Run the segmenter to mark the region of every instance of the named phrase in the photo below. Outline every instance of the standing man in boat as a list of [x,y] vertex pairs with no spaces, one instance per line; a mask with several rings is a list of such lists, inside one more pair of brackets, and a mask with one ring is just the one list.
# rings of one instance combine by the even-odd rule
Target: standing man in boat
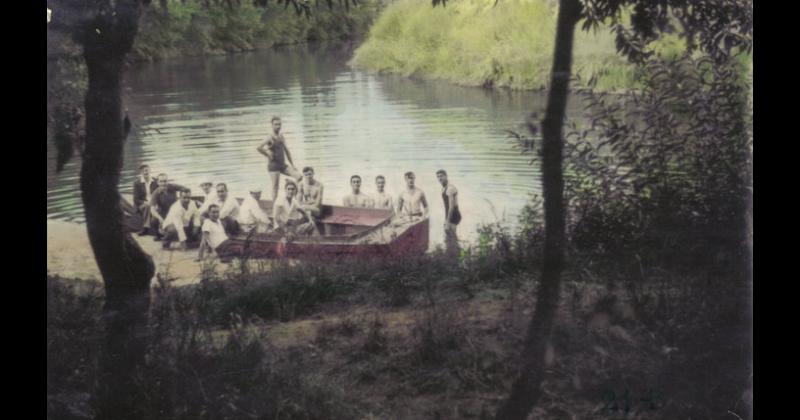
[[149,165],[143,164],[139,166],[140,173],[140,177],[135,180],[133,184],[133,194],[134,206],[137,213],[142,217],[143,223],[142,229],[138,235],[145,235],[149,233],[150,212],[150,200],[153,192],[157,189],[158,185],[157,180],[151,177]]
[[350,181],[352,193],[343,199],[343,204],[345,207],[366,208],[375,207],[370,197],[360,192],[360,187],[362,181],[360,175],[352,175]]
[[394,206],[392,197],[384,191],[386,181],[384,175],[378,175],[375,180],[377,191],[373,199],[373,203],[375,208],[391,210],[394,212]]
[[448,182],[447,174],[445,170],[441,169],[436,172],[437,179],[443,187],[442,192],[442,196],[445,212],[444,230],[445,234],[445,243],[448,254],[454,255],[458,255],[459,247],[456,229],[461,220],[461,214],[459,210],[457,198],[458,191],[455,186]]
[[269,218],[260,205],[259,202],[261,195],[261,188],[250,188],[250,195],[244,199],[240,208],[239,217],[239,224],[242,231],[246,233],[250,233],[254,230],[257,232],[261,232],[265,231],[270,222]]
[[314,178],[314,171],[312,167],[305,167],[303,170],[303,180],[299,186],[299,200],[300,206],[310,214],[313,218],[317,218],[321,215],[323,191],[323,184]]
[[[294,166],[290,152],[286,144],[284,136],[281,132],[281,119],[275,115],[271,120],[273,131],[263,143],[257,148],[258,152],[267,157],[268,165],[268,170],[272,184],[272,201],[276,200],[279,187],[280,175],[283,174],[299,182],[302,176]],[[288,160],[288,165],[285,161]]]
[[162,243],[163,249],[168,249],[173,241],[177,239],[181,244],[182,249],[186,249],[189,243],[196,242],[200,237],[200,214],[195,202],[191,198],[191,192],[188,188],[180,191],[180,198],[171,207],[165,219],[164,226],[164,237]]
[[405,173],[404,177],[407,188],[398,196],[398,214],[407,221],[414,221],[428,216],[429,207],[424,192],[415,186],[415,177],[414,173],[409,171]]
[[226,240],[228,239],[226,231],[219,218],[220,212],[220,207],[216,204],[211,204],[208,208],[208,218],[203,221],[202,228],[202,236],[197,258],[196,261],[200,261],[203,260],[207,247],[210,253],[216,252],[216,248]]
[[315,224],[307,211],[303,209],[296,197],[298,186],[291,180],[287,180],[285,187],[285,199],[274,201],[273,210],[273,220],[275,231],[291,239],[296,235],[311,235],[317,231]]

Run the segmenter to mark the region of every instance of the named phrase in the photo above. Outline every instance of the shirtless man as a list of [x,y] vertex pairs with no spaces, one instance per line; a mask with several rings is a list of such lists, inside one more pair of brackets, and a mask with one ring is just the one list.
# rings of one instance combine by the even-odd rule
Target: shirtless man
[[445,211],[445,220],[444,224],[445,242],[446,248],[449,253],[454,254],[458,253],[458,241],[456,229],[461,220],[461,215],[458,204],[457,196],[458,192],[455,186],[449,183],[446,171],[441,169],[435,173],[438,180],[443,187],[442,191],[442,195]]
[[350,181],[352,193],[343,199],[343,204],[345,207],[368,208],[373,207],[372,200],[367,195],[360,193],[361,179],[360,175],[352,175]]
[[384,191],[386,181],[384,175],[378,175],[375,180],[377,192],[374,196],[373,200],[375,208],[391,210],[394,211],[394,206],[392,197]]
[[[272,184],[272,198],[275,202],[279,188],[280,175],[283,174],[299,182],[303,176],[295,169],[290,152],[286,144],[284,136],[280,133],[281,127],[281,119],[275,115],[271,121],[273,131],[263,143],[257,147],[258,152],[267,157],[268,163],[268,170]],[[288,165],[285,161],[288,160]]]
[[305,167],[303,170],[303,182],[300,183],[299,188],[299,205],[315,218],[319,217],[321,214],[323,191],[323,184],[320,182],[314,179],[314,170],[310,167]]
[[407,187],[399,196],[397,206],[399,215],[407,221],[412,221],[421,218],[427,217],[429,208],[425,195],[423,191],[415,187],[415,176],[413,172],[406,172],[404,176]]

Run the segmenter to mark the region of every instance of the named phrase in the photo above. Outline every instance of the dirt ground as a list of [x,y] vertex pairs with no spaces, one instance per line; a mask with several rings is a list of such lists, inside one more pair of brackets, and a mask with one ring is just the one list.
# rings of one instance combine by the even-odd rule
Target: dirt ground
[[[80,224],[62,221],[47,220],[47,269],[49,274],[69,278],[100,281],[101,276],[90,246],[85,224]],[[155,241],[152,236],[139,236],[135,234],[133,236],[146,252],[152,256],[157,267],[157,273],[174,278],[174,285],[184,285],[198,282],[203,268],[202,264],[194,261],[198,250],[178,250],[176,242],[171,250],[163,250],[161,242]],[[224,271],[229,265],[216,261],[215,270]]]

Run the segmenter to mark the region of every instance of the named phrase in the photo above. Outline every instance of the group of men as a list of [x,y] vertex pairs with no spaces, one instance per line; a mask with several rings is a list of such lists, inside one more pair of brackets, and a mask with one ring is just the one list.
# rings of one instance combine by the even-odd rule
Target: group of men
[[[319,235],[316,221],[321,215],[324,185],[314,178],[314,168],[306,167],[300,172],[295,168],[281,129],[280,117],[273,117],[271,121],[273,132],[256,149],[266,157],[272,189],[273,208],[271,217],[260,207],[261,190],[253,187],[240,206],[235,198],[229,197],[227,184],[221,183],[203,182],[200,186],[203,192],[203,202],[192,200],[192,190],[170,182],[167,175],[162,173],[153,179],[148,165],[140,165],[140,176],[133,184],[135,209],[143,218],[143,229],[139,235],[153,234],[168,249],[176,239],[184,249],[199,244],[198,260],[202,259],[209,249],[214,250],[231,235],[254,232],[273,232],[289,237],[304,235]],[[385,190],[386,180],[381,174],[375,178],[376,191],[372,196],[361,192],[361,177],[354,174],[350,179],[352,193],[343,198],[343,205],[348,207],[388,209],[396,214],[400,222],[427,217],[429,207],[424,192],[415,186],[415,176],[412,171],[404,174],[406,189],[398,196],[397,204]],[[458,249],[456,228],[461,219],[457,199],[457,190],[448,180],[445,170],[440,170],[435,174],[443,187],[442,194],[446,216],[444,230],[448,249]],[[282,200],[277,199],[280,178],[282,174],[290,178],[285,182],[285,195]]]

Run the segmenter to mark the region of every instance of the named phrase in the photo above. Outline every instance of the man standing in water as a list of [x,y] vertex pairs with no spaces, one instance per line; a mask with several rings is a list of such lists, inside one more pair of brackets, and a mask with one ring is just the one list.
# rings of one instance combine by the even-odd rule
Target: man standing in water
[[441,169],[435,173],[439,181],[443,187],[442,191],[442,195],[445,211],[445,218],[444,227],[446,248],[448,253],[457,255],[459,248],[456,229],[461,220],[461,216],[458,205],[457,196],[458,191],[455,186],[448,182],[447,174],[445,170]]
[[[283,174],[298,182],[302,179],[302,176],[293,165],[293,161],[289,150],[286,145],[284,135],[280,133],[281,127],[281,119],[275,115],[271,121],[273,131],[265,141],[257,148],[258,152],[267,157],[268,163],[268,170],[272,184],[272,201],[276,200],[279,187],[280,175]],[[285,161],[288,160],[288,165]]]
[[350,181],[352,193],[343,199],[343,204],[345,207],[368,208],[373,207],[372,200],[366,195],[360,192],[361,178],[359,175],[352,175]]
[[394,211],[393,200],[391,196],[384,191],[386,181],[384,175],[378,175],[375,180],[377,191],[373,199],[374,206],[375,208],[391,210]]
[[425,195],[423,191],[415,187],[415,176],[413,172],[406,172],[404,176],[407,187],[399,196],[397,205],[400,216],[407,221],[413,221],[418,218],[422,218],[427,216],[429,208]]

